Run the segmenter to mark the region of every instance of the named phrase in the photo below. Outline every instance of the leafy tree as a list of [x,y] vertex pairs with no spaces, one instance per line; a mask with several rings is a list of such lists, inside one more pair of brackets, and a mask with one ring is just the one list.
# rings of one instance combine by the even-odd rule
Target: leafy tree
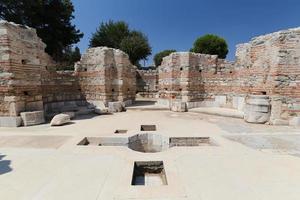
[[156,67],[160,66],[162,61],[164,57],[168,56],[172,53],[177,51],[175,50],[165,50],[163,51],[162,51],[158,53],[154,56],[154,62]]
[[132,63],[140,67],[139,62],[140,60],[145,59],[150,55],[152,50],[149,44],[147,37],[141,32],[134,30],[129,29],[129,27],[127,23],[123,21],[119,21],[115,22],[111,20],[102,24],[97,29],[95,33],[93,33],[89,46],[92,47],[105,46],[122,50],[129,55],[129,58]]
[[74,9],[72,2],[69,0],[0,0],[0,18],[20,24],[29,26],[34,28],[37,30],[37,34],[43,41],[47,45],[46,52],[50,54],[56,61],[60,61],[63,59],[65,50],[75,43],[79,42],[83,35],[71,22],[74,17],[73,15]]
[[214,55],[218,55],[220,59],[221,58],[226,58],[226,56],[228,53],[228,46],[225,40],[225,39],[222,38],[216,35],[210,34],[208,34],[198,38],[194,43],[193,47],[191,50],[192,52],[199,53]]
[[128,24],[124,23],[126,22],[120,21],[115,22],[111,20],[106,23],[101,23],[100,27],[98,28],[97,29],[95,33],[93,33],[89,46],[91,47],[106,46],[108,47],[120,49],[120,45],[121,43],[124,38],[129,36],[130,32],[128,25]]
[[120,49],[128,54],[130,60],[133,64],[138,65],[140,60],[148,58],[146,57],[150,55],[151,55],[151,48],[149,45],[147,37],[142,33],[137,31],[132,31],[129,35],[123,39],[120,45]]

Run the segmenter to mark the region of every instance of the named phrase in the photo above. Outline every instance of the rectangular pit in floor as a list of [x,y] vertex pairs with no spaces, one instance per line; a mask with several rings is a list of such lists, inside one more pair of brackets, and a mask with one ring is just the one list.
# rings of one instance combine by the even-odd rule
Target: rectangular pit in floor
[[141,131],[156,131],[156,125],[141,125]]
[[108,137],[86,137],[82,139],[77,145],[82,146],[128,146],[128,138],[124,138]]
[[170,147],[179,146],[198,146],[207,145],[211,145],[211,142],[209,137],[170,137],[169,140],[169,145]]
[[118,129],[113,133],[118,134],[126,134],[127,132],[127,130],[123,129]]
[[135,163],[134,161],[134,166],[132,180],[131,185],[136,186],[140,185],[141,186],[154,186],[167,185],[167,178],[165,172],[163,161],[136,161]]

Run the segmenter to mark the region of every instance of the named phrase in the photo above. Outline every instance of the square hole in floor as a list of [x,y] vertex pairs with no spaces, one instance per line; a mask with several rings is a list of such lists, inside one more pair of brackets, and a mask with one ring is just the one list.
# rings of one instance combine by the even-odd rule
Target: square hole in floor
[[136,161],[134,164],[133,174],[132,179],[131,185],[138,186],[136,185],[149,186],[154,186],[167,185],[167,180],[164,167],[163,161]]
[[156,131],[156,125],[141,125],[141,131]]
[[118,129],[113,133],[118,134],[126,134],[127,132],[127,130],[122,129]]

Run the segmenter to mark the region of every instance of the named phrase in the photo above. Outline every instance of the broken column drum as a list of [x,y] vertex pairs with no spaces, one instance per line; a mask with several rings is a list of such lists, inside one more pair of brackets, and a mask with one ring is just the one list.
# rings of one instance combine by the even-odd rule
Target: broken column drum
[[263,95],[248,95],[246,99],[246,103],[245,114],[244,118],[246,122],[253,123],[265,123],[269,121],[271,112],[271,108],[269,96]]

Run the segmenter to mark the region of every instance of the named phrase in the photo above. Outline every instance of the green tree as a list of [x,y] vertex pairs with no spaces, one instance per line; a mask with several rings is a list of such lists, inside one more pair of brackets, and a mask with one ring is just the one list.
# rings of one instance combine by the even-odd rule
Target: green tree
[[151,55],[151,48],[148,42],[148,40],[146,36],[142,33],[137,31],[132,31],[129,35],[123,39],[120,45],[120,49],[128,54],[131,62],[136,65],[139,66],[139,61],[147,58],[147,56]]
[[135,30],[131,30],[126,22],[120,21],[115,22],[111,20],[102,24],[97,29],[95,33],[93,33],[89,46],[92,47],[105,46],[122,50],[129,55],[129,58],[132,63],[140,67],[139,62],[140,60],[145,59],[150,55],[152,50],[149,44],[148,38],[141,32]]
[[0,18],[5,20],[32,27],[37,30],[37,34],[43,41],[47,45],[46,52],[50,54],[56,61],[60,61],[63,59],[64,55],[63,55],[67,48],[70,48],[71,45],[77,43],[83,35],[71,22],[74,18],[73,14],[74,10],[73,3],[69,0],[0,0]]
[[106,23],[101,23],[101,25],[97,28],[96,32],[92,34],[92,39],[91,37],[89,46],[91,47],[106,46],[108,47],[120,49],[120,45],[122,41],[124,38],[129,36],[130,32],[128,25],[128,24],[124,23],[126,22],[120,21],[115,22],[111,20]]
[[198,38],[194,43],[193,47],[191,50],[192,52],[206,54],[214,55],[218,55],[220,59],[221,58],[226,58],[226,56],[228,53],[228,46],[225,40],[225,39],[222,38],[216,35],[210,34],[208,34]]
[[158,53],[154,56],[154,62],[156,67],[160,66],[162,61],[164,57],[168,56],[172,53],[177,51],[176,50],[172,50],[173,49],[169,50],[165,50]]

